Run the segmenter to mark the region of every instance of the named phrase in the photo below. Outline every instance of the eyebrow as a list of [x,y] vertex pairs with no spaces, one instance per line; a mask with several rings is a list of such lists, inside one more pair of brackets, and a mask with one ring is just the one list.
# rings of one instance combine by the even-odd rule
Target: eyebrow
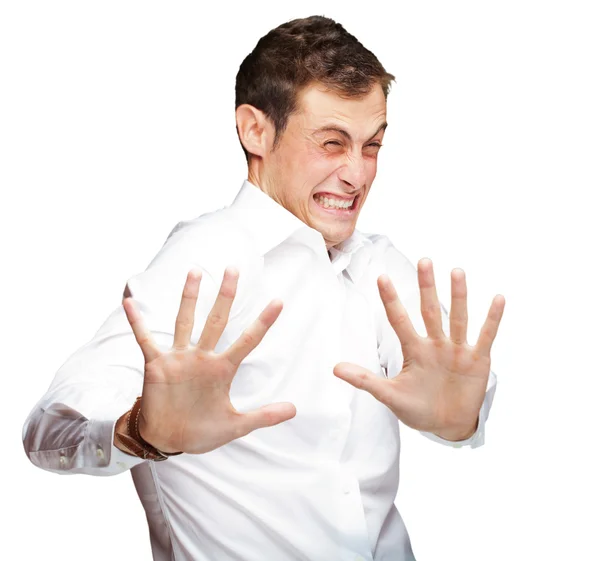
[[[348,131],[336,125],[326,125],[315,130],[315,134],[326,132],[335,132],[340,134],[346,138],[347,140],[352,141],[352,137]],[[377,130],[367,141],[367,142],[373,139],[380,132],[383,130],[384,132],[388,125],[385,121]]]

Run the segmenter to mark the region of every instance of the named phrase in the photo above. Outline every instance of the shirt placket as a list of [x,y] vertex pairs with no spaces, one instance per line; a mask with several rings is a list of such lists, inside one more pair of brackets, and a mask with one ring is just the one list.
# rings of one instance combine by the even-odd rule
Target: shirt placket
[[[332,480],[338,499],[337,520],[340,531],[344,536],[343,541],[345,550],[341,559],[349,561],[372,561],[372,555],[358,479],[341,461],[341,456],[349,435],[351,423],[351,404],[354,388],[346,382],[332,375],[332,390],[340,412],[329,435],[332,464],[336,470]],[[332,342],[330,347],[329,363],[333,366],[342,360],[344,347],[344,309],[348,302],[346,281],[343,272],[350,259],[349,255],[342,253],[332,265],[330,310]]]

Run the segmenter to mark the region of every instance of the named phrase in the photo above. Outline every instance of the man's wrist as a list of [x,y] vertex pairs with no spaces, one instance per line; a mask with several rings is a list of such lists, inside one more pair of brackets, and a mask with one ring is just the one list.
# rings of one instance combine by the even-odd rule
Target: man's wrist
[[169,453],[160,451],[142,438],[139,431],[139,421],[141,406],[141,397],[138,397],[135,402],[132,408],[118,419],[115,426],[114,439],[114,443],[117,448],[127,454],[145,459],[156,461],[161,461],[165,460],[170,456],[180,455],[182,452]]
[[455,429],[448,431],[443,431],[432,433],[440,438],[452,442],[462,441],[466,440],[470,438],[474,435],[477,430],[479,421],[477,418],[475,422],[468,430],[460,429]]

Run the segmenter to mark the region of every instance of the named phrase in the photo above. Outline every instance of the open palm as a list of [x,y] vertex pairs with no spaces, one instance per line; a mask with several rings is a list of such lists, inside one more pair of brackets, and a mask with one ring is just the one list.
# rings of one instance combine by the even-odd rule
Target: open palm
[[504,309],[505,301],[501,294],[494,298],[476,344],[472,346],[467,344],[467,296],[465,274],[458,268],[452,271],[452,294],[449,337],[443,332],[440,304],[437,296],[432,262],[422,258],[417,266],[421,301],[421,310],[428,337],[418,335],[388,276],[383,275],[378,278],[378,288],[389,321],[400,341],[404,360],[402,371],[390,380],[378,377],[364,368],[350,363],[340,363],[334,367],[334,374],[356,387],[367,391],[392,410],[403,423],[418,430],[434,433],[447,440],[461,440],[469,437],[476,430],[479,411],[484,400],[491,363],[490,353]]
[[290,403],[273,403],[245,413],[236,412],[230,400],[229,393],[233,379],[243,360],[262,340],[281,312],[283,304],[280,300],[272,300],[257,318],[228,349],[220,353],[215,353],[215,348],[226,327],[237,288],[238,272],[234,269],[227,268],[217,297],[196,345],[190,342],[192,333],[201,277],[201,271],[190,271],[184,287],[179,311],[175,323],[173,347],[168,351],[162,351],[152,337],[131,297],[122,300],[126,315],[145,360],[144,377],[139,425],[140,435],[148,442],[163,452],[171,453],[178,451],[195,454],[207,452],[260,428],[272,426],[290,419],[296,414],[295,407]]

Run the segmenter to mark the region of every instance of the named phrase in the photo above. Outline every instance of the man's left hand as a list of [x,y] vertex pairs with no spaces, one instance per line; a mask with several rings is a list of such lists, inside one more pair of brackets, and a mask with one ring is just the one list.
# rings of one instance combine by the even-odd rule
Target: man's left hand
[[417,266],[423,320],[428,335],[424,338],[418,335],[388,276],[383,275],[378,278],[378,287],[388,319],[400,341],[404,360],[401,372],[395,377],[388,379],[376,376],[363,367],[349,363],[339,363],[334,368],[334,374],[357,388],[367,391],[384,404],[406,425],[418,430],[433,433],[447,440],[457,441],[469,438],[477,428],[479,411],[484,400],[491,363],[490,352],[503,314],[505,299],[501,294],[494,298],[475,347],[467,344],[467,295],[465,275],[461,269],[453,269],[451,277],[450,337],[446,336],[442,327],[441,310],[436,290],[432,262],[428,259],[421,259]]

